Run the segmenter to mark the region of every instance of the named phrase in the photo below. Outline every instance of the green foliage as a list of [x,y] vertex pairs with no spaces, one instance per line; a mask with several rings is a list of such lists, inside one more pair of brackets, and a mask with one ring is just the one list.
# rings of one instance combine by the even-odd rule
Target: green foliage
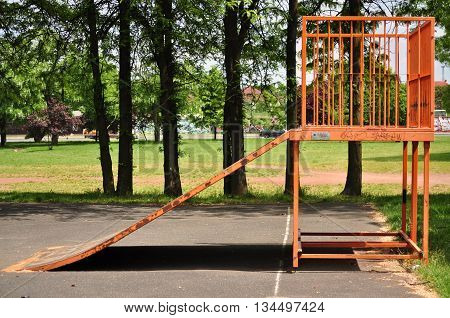
[[430,16],[435,17],[437,24],[446,32],[441,36],[437,37],[435,46],[437,59],[443,63],[450,64],[450,17],[449,12],[450,4],[450,0],[402,0],[397,12],[399,15],[409,14],[415,16]]
[[436,109],[442,109],[446,110],[447,114],[450,114],[450,85],[445,86],[435,87],[435,105]]
[[267,129],[283,129],[286,125],[286,112],[285,114],[286,97],[285,93],[286,89],[285,85],[277,82],[276,84],[268,85],[256,89],[262,93],[251,97],[247,96],[244,100],[245,122],[246,125],[257,126],[261,126]]
[[195,91],[198,96],[192,96],[192,100],[196,100],[190,105],[196,105],[196,108],[192,107],[187,115],[188,118],[198,127],[202,128],[219,127],[222,125],[223,115],[223,109],[225,90],[226,85],[223,73],[219,68],[213,67],[207,72],[202,72],[199,83],[198,81]]

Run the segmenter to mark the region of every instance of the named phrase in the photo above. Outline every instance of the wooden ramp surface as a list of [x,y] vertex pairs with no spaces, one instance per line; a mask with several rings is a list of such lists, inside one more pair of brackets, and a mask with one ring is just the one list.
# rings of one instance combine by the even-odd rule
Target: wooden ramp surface
[[148,215],[125,229],[107,237],[71,246],[66,246],[52,247],[38,252],[26,259],[3,270],[8,272],[17,271],[45,271],[54,269],[80,260],[88,257],[119,241],[130,234],[159,217],[172,210],[184,202],[247,164],[288,139],[289,139],[289,131],[285,133],[253,152],[241,159],[200,185],[168,203],[156,211]]

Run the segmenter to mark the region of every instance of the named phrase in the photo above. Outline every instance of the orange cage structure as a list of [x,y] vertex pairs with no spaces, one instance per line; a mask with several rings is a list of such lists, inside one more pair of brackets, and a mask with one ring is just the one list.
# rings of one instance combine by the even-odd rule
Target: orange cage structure
[[[299,259],[315,258],[332,259],[428,259],[429,205],[429,176],[430,142],[434,140],[433,114],[434,110],[434,18],[428,17],[334,17],[304,16],[302,20],[301,55],[301,106],[298,110],[300,127],[290,131],[290,139],[295,150],[294,161],[294,185],[299,185],[299,141],[356,141],[403,142],[402,203],[402,227],[398,232],[380,233],[355,232],[349,233],[302,233],[299,229],[299,212],[298,191],[294,190],[292,244],[293,268],[298,267]],[[418,246],[418,166],[419,142],[423,143],[423,207],[422,246]],[[403,253],[389,253],[383,252],[348,254],[306,253],[303,248],[326,248],[399,249]],[[410,141],[412,145],[411,186],[409,215],[407,215],[408,147]],[[335,237],[332,241],[317,240],[311,242],[310,237]],[[377,237],[393,237],[399,240],[372,240]],[[357,237],[354,241],[341,240],[342,237]]]

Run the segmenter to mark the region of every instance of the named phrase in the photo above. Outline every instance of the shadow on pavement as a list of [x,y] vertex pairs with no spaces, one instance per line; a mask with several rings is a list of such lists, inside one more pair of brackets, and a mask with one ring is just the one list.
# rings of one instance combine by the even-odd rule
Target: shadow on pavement
[[[86,259],[60,268],[54,271],[160,271],[183,270],[219,270],[242,271],[277,271],[281,268],[286,271],[291,270],[290,246],[283,247],[278,244],[267,245],[257,244],[235,244],[213,245],[166,246],[116,246],[110,247]],[[300,271],[321,271],[330,272],[337,271],[360,271],[356,260],[321,260],[305,259],[300,262]],[[322,253],[331,253],[337,251],[321,249]],[[345,250],[340,248],[340,252],[352,253],[351,249]],[[316,253],[318,250],[308,250],[307,252]]]

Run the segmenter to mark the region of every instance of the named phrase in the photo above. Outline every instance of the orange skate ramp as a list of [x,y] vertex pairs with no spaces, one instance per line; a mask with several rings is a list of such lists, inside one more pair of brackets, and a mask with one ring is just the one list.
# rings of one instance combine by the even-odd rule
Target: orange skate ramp
[[69,246],[61,246],[48,248],[37,252],[29,258],[2,270],[7,272],[18,271],[45,271],[54,269],[86,258],[98,252],[115,243],[178,206],[184,202],[247,164],[288,139],[289,139],[289,131],[285,133],[253,152],[241,159],[200,185],[171,201],[156,211],[150,214],[123,230],[104,238]]

